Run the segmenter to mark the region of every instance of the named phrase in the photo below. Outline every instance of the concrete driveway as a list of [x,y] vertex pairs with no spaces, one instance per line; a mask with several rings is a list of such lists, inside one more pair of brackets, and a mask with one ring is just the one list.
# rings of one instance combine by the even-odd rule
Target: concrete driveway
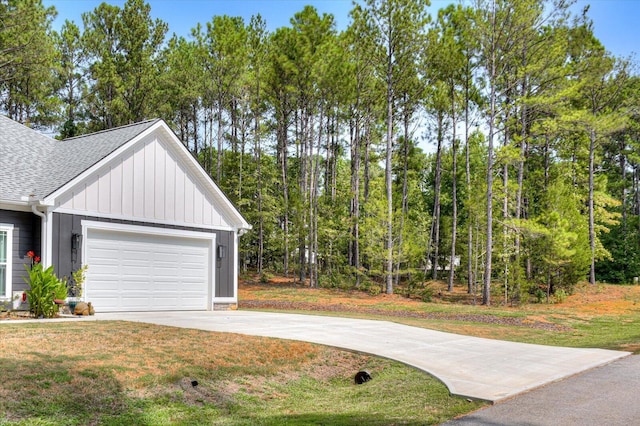
[[195,329],[305,341],[376,355],[400,361],[431,374],[441,380],[448,388],[452,394],[475,399],[497,402],[544,385],[611,362],[626,356],[630,353],[599,349],[578,349],[516,343],[465,336],[402,325],[390,322],[321,316],[244,311],[204,312],[110,313],[95,314],[95,320],[121,320]]

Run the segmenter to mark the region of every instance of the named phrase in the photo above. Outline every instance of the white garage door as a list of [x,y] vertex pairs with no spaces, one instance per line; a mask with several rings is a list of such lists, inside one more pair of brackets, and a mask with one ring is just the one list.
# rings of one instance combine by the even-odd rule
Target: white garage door
[[85,300],[91,301],[97,312],[132,311],[207,310],[212,284],[212,259],[213,235],[210,239],[194,238],[187,238],[175,235],[158,235],[106,229],[94,229],[88,228],[85,232],[85,263],[89,266],[85,288]]

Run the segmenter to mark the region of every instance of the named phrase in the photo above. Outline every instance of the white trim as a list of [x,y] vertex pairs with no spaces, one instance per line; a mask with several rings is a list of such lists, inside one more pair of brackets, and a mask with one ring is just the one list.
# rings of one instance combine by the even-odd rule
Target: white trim
[[43,267],[48,267],[52,265],[53,241],[53,213],[47,208],[44,213],[46,216],[46,220],[42,220],[42,227],[41,250],[43,254],[42,261]]
[[[83,210],[77,210],[65,208],[58,208],[53,211],[54,213],[69,214],[80,216],[87,216],[92,217],[143,223],[148,223],[158,225],[165,225],[204,229],[210,230],[233,231],[236,229],[228,226],[208,225],[184,222],[178,222],[165,220],[161,220],[142,218],[138,218],[133,216],[99,213]],[[103,222],[95,222],[98,223],[105,223]]]
[[213,301],[213,305],[220,304],[234,303],[237,304],[238,302],[237,298],[227,297],[214,297]]
[[201,239],[215,239],[215,233],[211,233],[195,231],[173,229],[153,227],[107,222],[102,222],[87,220],[82,220],[81,224],[84,236],[87,228],[102,230],[108,230],[120,232],[137,233],[151,235],[170,236]]
[[17,211],[30,212],[31,210],[29,203],[12,203],[14,202],[0,200],[0,210]]
[[5,293],[0,295],[0,299],[11,300],[12,296],[12,282],[13,278],[12,274],[13,258],[13,235],[14,225],[10,224],[0,223],[0,232],[6,232],[7,237],[6,240],[7,244],[6,251],[5,284]]
[[234,241],[234,252],[233,275],[233,281],[234,295],[237,303],[238,295],[238,288],[239,266],[239,262],[240,260],[239,255],[239,251],[240,237],[237,231],[233,233]]
[[[209,240],[210,261],[209,276],[209,282],[207,286],[207,293],[206,310],[213,310],[216,281],[215,283],[216,260],[215,256],[217,236],[214,232],[209,233],[205,232],[192,231],[162,228],[134,225],[105,222],[100,222],[88,220],[81,220],[82,234],[85,241],[82,245],[82,251],[81,256],[82,265],[86,262],[87,255],[86,251],[88,234],[89,229],[98,230],[103,230],[116,232],[163,236],[168,236],[176,238]],[[87,297],[86,290],[83,297]]]
[[210,274],[210,284],[208,290],[207,302],[206,309],[212,312],[215,301],[215,290],[217,283],[215,278],[217,267],[216,251],[217,243],[217,236],[214,232],[214,238],[211,245],[210,256],[210,262],[211,268],[209,272]]

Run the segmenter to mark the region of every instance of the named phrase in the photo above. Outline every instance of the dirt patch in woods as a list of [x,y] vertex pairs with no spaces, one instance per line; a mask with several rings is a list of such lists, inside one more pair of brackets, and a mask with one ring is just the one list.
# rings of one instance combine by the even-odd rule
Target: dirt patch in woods
[[426,319],[469,322],[493,324],[513,326],[520,326],[538,329],[560,331],[568,331],[570,328],[544,321],[534,320],[530,318],[510,317],[482,314],[460,314],[437,312],[398,311],[363,307],[363,306],[332,305],[319,303],[297,302],[289,302],[248,300],[240,302],[240,307],[244,308],[263,309],[269,309],[291,311],[299,310],[304,311],[347,312],[359,313],[389,317]]
[[[626,315],[640,312],[640,286],[629,286],[598,284],[594,286],[584,283],[576,286],[573,293],[560,303],[549,304],[545,303],[520,306],[500,305],[500,300],[495,300],[496,308],[508,312],[526,311],[526,317],[518,317],[497,315],[486,312],[486,308],[478,306],[481,298],[467,293],[465,286],[455,286],[453,292],[448,292],[446,283],[438,281],[427,282],[426,286],[432,295],[431,302],[425,303],[416,298],[408,298],[401,294],[384,294],[372,295],[364,291],[331,289],[312,289],[290,278],[274,277],[265,282],[260,282],[257,277],[248,277],[240,281],[239,292],[239,308],[341,312],[351,312],[385,316],[497,324],[555,331],[566,331],[570,328],[550,322],[547,317],[554,311],[570,311],[572,315],[589,317],[595,315]],[[464,313],[434,312],[427,307],[437,307],[437,305],[477,306],[478,312]]]

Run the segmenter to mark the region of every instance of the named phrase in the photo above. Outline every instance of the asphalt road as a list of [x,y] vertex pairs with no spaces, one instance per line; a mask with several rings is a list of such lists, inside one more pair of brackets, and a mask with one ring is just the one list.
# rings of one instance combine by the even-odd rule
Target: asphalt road
[[640,356],[636,355],[620,359],[611,363],[525,393],[445,424],[447,426],[496,426],[500,425],[519,426],[592,426],[640,425]]

